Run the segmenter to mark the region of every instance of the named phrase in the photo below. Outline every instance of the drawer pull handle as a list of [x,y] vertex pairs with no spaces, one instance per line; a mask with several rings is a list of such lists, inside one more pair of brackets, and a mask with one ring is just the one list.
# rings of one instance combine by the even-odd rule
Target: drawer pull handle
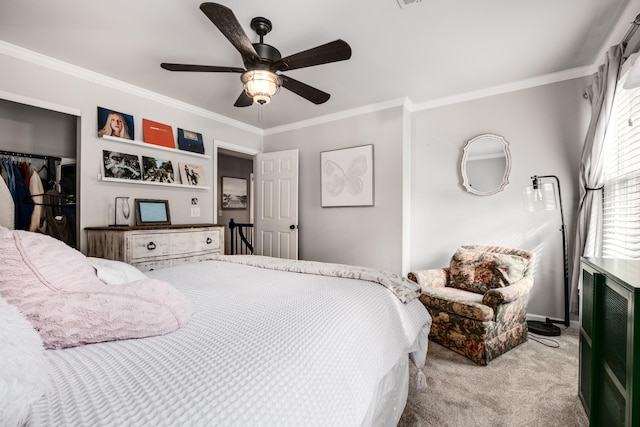
[[147,249],[149,250],[153,250],[156,249],[156,244],[153,242],[149,242],[147,245]]
[[209,237],[207,237],[206,240],[206,244],[210,244],[212,243],[212,239]]

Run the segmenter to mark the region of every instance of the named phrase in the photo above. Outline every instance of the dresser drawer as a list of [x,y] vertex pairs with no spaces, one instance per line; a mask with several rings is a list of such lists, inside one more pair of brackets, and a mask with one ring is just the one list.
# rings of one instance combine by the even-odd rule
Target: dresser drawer
[[89,256],[93,256],[127,262],[144,271],[153,270],[211,259],[214,254],[222,253],[224,246],[224,226],[207,224],[201,227],[189,226],[170,226],[166,228],[145,229],[140,227],[99,227],[87,228],[89,240]]
[[130,241],[131,253],[131,261],[134,262],[147,258],[161,257],[170,254],[171,240],[169,234],[156,234],[147,233],[143,234],[133,234]]
[[219,230],[212,230],[199,233],[198,237],[194,241],[195,243],[194,250],[206,252],[217,251],[221,250],[220,238],[220,234]]
[[149,261],[137,262],[133,262],[132,265],[139,269],[139,270],[143,272],[160,269],[167,268],[171,266],[171,261],[167,259],[163,260]]
[[171,266],[173,267],[181,265],[199,262],[209,260],[213,258],[213,254],[203,254],[201,255],[195,255],[175,258],[171,259]]
[[217,251],[220,249],[220,234],[219,230],[212,230],[208,231],[199,231],[175,233],[171,235],[171,239],[170,254],[177,255],[188,253],[206,252]]

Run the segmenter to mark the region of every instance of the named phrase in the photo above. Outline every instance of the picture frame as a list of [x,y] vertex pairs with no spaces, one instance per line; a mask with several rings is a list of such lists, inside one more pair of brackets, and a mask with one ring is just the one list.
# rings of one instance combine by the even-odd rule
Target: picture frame
[[179,128],[177,129],[178,135],[178,147],[180,150],[194,152],[194,153],[203,154],[205,153],[203,139],[202,134],[184,129]]
[[141,180],[141,172],[140,159],[138,155],[129,154],[117,151],[107,150],[103,150],[102,161],[103,165],[104,177],[107,178],[126,179],[131,180]]
[[321,172],[321,207],[341,207],[374,206],[374,155],[373,144],[320,152]]
[[145,199],[134,199],[136,225],[171,225],[169,204],[167,200]]
[[206,186],[206,180],[202,166],[188,163],[179,162],[179,169],[181,180],[182,185],[202,186]]
[[134,122],[133,116],[128,114],[97,106],[97,129],[99,137],[107,136],[133,140],[135,135]]
[[160,159],[154,157],[142,156],[142,168],[143,172],[142,179],[144,181],[168,183],[175,183],[175,178],[172,162],[170,160]]
[[172,127],[169,125],[143,118],[142,120],[143,130],[143,139],[145,143],[175,149],[175,142]]
[[228,210],[237,209],[247,209],[248,205],[247,186],[247,179],[230,177],[222,177],[222,204],[221,202],[222,209]]

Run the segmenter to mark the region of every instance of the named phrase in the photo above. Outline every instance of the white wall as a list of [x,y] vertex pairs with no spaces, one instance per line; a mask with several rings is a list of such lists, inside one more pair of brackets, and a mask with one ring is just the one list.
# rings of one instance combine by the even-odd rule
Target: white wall
[[[435,268],[446,266],[457,247],[463,244],[485,244],[515,247],[535,251],[538,259],[534,287],[530,298],[529,313],[563,319],[563,259],[560,211],[529,213],[523,209],[521,190],[531,183],[530,177],[534,175],[557,175],[560,179],[569,239],[569,249],[573,248],[578,191],[577,187],[580,156],[589,116],[589,105],[582,95],[588,79],[582,78],[413,113],[412,176],[412,228],[411,263],[412,269]],[[509,183],[502,192],[489,196],[477,196],[465,191],[460,172],[460,163],[466,141],[484,133],[493,133],[504,137],[509,143],[512,164]]]
[[[299,257],[302,259],[376,267],[400,273],[402,268],[402,199],[403,119],[401,106],[332,122],[265,136],[263,149],[267,152],[298,148],[300,163],[299,200]],[[368,144],[374,144],[374,207],[339,207],[321,208],[320,152]]]
[[[203,133],[206,153],[212,155],[214,138],[221,139],[233,144],[259,150],[263,149],[261,132],[243,127],[236,127],[223,120],[218,120],[211,114],[166,98],[86,72],[66,72],[54,71],[55,67],[67,70],[63,66],[54,61],[46,67],[8,55],[0,54],[0,92],[63,106],[80,111],[79,147],[78,151],[80,180],[79,203],[80,231],[89,226],[104,226],[112,222],[114,198],[119,195],[135,198],[168,199],[170,204],[172,223],[197,223],[214,222],[215,216],[213,190],[215,184],[212,160],[200,159],[184,155],[178,151],[169,153],[144,147],[136,147],[118,142],[104,140],[97,137],[97,107],[99,106],[133,115],[135,120],[136,141],[142,141],[142,117],[170,125],[176,133],[178,127]],[[204,168],[209,191],[142,185],[102,182],[96,179],[102,168],[101,157],[103,149],[120,150],[128,153],[161,157],[165,155],[176,164],[181,161],[201,164]],[[190,218],[191,197],[198,197],[201,209],[201,218]],[[86,234],[82,233],[81,250],[86,249]]]

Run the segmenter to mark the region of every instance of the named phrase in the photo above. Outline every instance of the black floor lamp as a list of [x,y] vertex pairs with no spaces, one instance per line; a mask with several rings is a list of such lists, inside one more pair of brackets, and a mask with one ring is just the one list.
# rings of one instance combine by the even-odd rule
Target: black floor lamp
[[532,185],[524,188],[523,193],[525,200],[526,207],[528,211],[550,210],[556,210],[556,201],[553,183],[545,183],[541,182],[542,179],[551,178],[555,179],[558,190],[558,201],[560,209],[561,221],[561,229],[563,246],[564,264],[564,320],[553,320],[547,317],[545,321],[527,321],[528,330],[533,333],[546,336],[559,336],[562,330],[553,323],[563,323],[567,328],[570,324],[569,313],[569,285],[568,258],[566,228],[564,219],[562,199],[561,195],[560,182],[557,176],[553,175],[535,176],[535,174],[532,178]]

